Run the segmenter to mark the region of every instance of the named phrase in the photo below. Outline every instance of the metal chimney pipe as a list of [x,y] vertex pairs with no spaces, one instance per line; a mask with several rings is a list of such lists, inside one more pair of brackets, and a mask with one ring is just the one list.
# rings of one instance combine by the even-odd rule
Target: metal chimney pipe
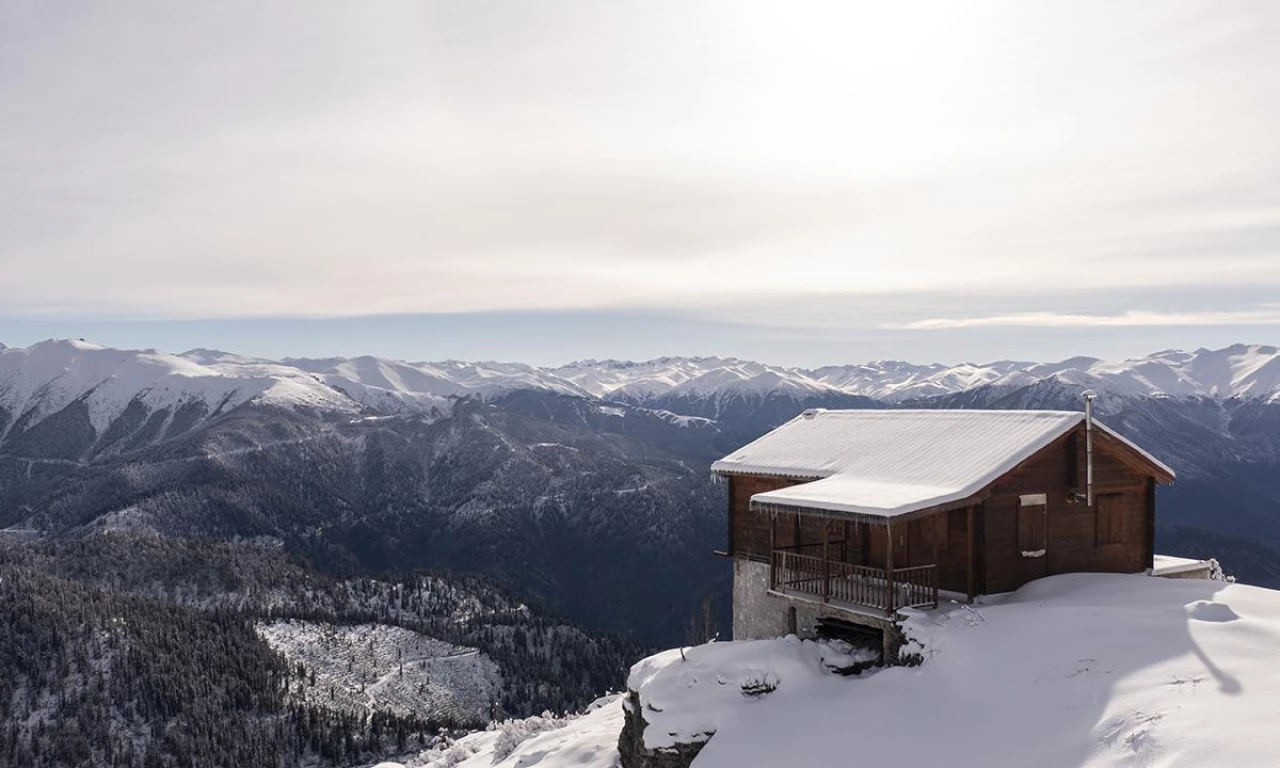
[[1086,439],[1086,502],[1091,508],[1094,504],[1094,477],[1093,438],[1094,427],[1093,420],[1093,404],[1098,394],[1092,390],[1086,390],[1083,394],[1085,403]]

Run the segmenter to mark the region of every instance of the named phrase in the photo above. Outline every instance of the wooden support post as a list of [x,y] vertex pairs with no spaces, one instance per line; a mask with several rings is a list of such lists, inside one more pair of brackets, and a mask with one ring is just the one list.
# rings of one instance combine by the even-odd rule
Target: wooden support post
[[829,602],[830,596],[830,564],[829,553],[830,521],[822,518],[823,536],[822,556],[823,562],[823,590],[822,592],[823,602]]
[[769,590],[775,589],[777,582],[777,578],[776,573],[778,556],[776,546],[777,522],[777,515],[774,511],[769,513],[770,521],[769,568]]
[[947,523],[950,511],[940,513],[934,516],[933,543],[933,557],[932,598],[933,606],[936,610],[938,604],[939,560],[940,542],[942,537],[948,535]]
[[975,534],[974,517],[975,507],[971,505],[966,508],[966,539],[967,601],[972,603],[976,596],[975,550],[974,543]]
[[894,545],[892,524],[886,522],[886,538],[887,542],[885,575],[886,579],[886,614],[892,617],[895,611],[894,572]]
[[1155,521],[1156,503],[1155,497],[1156,491],[1156,482],[1154,478],[1147,478],[1145,505],[1145,547],[1144,556],[1148,569],[1154,568],[1155,533],[1156,525]]
[[933,516],[933,533],[932,537],[933,541],[932,564],[937,565],[939,561],[940,544],[942,537],[946,535],[947,531],[946,524],[949,512],[941,512]]
[[727,541],[726,552],[731,556],[736,554],[736,547],[735,522],[737,517],[735,505],[735,492],[736,478],[732,476],[725,477],[727,484],[728,510]]

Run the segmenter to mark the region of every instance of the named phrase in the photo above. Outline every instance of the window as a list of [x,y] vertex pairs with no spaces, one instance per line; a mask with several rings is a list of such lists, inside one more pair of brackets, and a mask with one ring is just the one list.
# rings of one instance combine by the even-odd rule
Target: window
[[1045,555],[1047,543],[1047,496],[1043,493],[1020,496],[1017,521],[1018,544],[1021,555],[1028,558],[1041,557]]
[[1123,539],[1123,496],[1119,494],[1106,494],[1097,496],[1095,500],[1096,528],[1096,546],[1103,546],[1120,543]]

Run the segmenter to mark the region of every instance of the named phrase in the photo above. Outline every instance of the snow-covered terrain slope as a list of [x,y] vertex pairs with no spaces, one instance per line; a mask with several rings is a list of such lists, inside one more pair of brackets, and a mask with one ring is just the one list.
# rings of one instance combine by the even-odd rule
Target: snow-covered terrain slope
[[75,403],[84,403],[90,424],[100,435],[134,403],[150,412],[167,409],[175,413],[184,406],[199,408],[205,415],[229,410],[250,401],[289,406],[305,406],[338,411],[355,410],[350,400],[297,369],[263,362],[237,365],[230,371],[226,363],[209,366],[184,357],[148,350],[116,350],[79,341],[46,341],[28,348],[0,348],[0,408],[9,413],[8,425],[0,418],[0,437],[9,430],[31,426]]
[[439,718],[450,717],[456,722],[483,722],[489,718],[492,705],[499,700],[502,681],[497,665],[480,651],[447,643],[400,627],[378,624],[346,626],[295,620],[282,620],[257,624],[258,633],[293,665],[303,664],[309,674],[291,686],[291,693],[302,702],[361,713],[383,710],[402,715]]
[[823,388],[822,384],[811,379],[803,371],[732,358],[708,357],[666,357],[642,362],[609,360],[601,361],[590,360],[571,363],[547,372],[579,386],[597,397],[612,397],[640,401],[654,396],[675,393],[706,395],[727,389],[744,389],[758,391],[805,389],[814,390]]
[[306,371],[365,406],[392,413],[402,411],[425,413],[447,409],[450,398],[472,395],[489,396],[517,389],[535,389],[580,396],[591,396],[588,392],[574,384],[532,366],[519,363],[474,363],[451,361],[432,363],[413,363],[363,356],[358,358],[302,359],[286,359],[283,363]]
[[[1078,574],[1042,579],[999,601],[916,613],[905,628],[924,663],[845,677],[830,672],[818,645],[791,639],[712,644],[658,654],[634,666],[628,686],[637,693],[645,722],[643,742],[650,750],[705,740],[693,768],[764,766],[826,767],[859,763],[972,767],[1234,766],[1256,768],[1277,765],[1275,724],[1280,721],[1280,592],[1207,580],[1167,580],[1141,576]],[[469,765],[568,768],[577,764],[615,766],[623,703],[616,700],[558,729],[543,732],[498,757],[490,747],[498,737],[490,731],[462,740]],[[407,765],[449,765],[430,752],[408,760]]]
[[[709,728],[704,718],[692,718],[691,700],[717,701],[713,736],[695,764],[704,768],[746,765],[824,766],[840,760],[855,733],[863,747],[912,765],[1020,766],[1207,765],[1262,766],[1275,764],[1273,724],[1280,716],[1280,667],[1271,651],[1280,640],[1280,592],[1205,580],[1165,580],[1142,576],[1076,574],[1039,580],[999,602],[917,614],[905,626],[911,649],[924,655],[922,667],[889,669],[861,679],[785,673],[801,650],[782,641],[761,643],[759,657],[748,664],[733,657],[738,649],[710,649],[686,663],[673,651],[639,665],[631,677],[653,723],[645,732],[645,743],[654,746]],[[728,672],[776,670],[777,690],[756,703],[726,696],[715,678],[726,655],[735,662]]]
[[532,768],[618,768],[617,738],[623,724],[621,695],[614,694],[598,699],[584,714],[556,717],[547,715],[498,723],[485,730],[439,745],[399,762],[380,762],[375,768]]
[[23,348],[0,347],[0,444],[56,416],[63,422],[49,428],[51,432],[74,435],[74,445],[59,453],[61,459],[86,459],[107,452],[144,447],[178,435],[206,419],[228,413],[247,403],[308,410],[343,419],[362,416],[409,415],[437,418],[447,414],[455,399],[469,395],[490,397],[515,390],[529,389],[590,398],[590,394],[576,385],[532,366],[516,363],[408,363],[377,358],[264,360],[203,348],[176,355],[149,350],[116,350],[81,341],[51,340]]

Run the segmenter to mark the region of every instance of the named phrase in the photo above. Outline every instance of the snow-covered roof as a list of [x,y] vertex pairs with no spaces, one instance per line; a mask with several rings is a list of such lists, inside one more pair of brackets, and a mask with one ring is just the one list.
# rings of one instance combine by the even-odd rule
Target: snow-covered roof
[[[716,474],[751,474],[820,479],[752,496],[752,506],[772,505],[810,508],[861,516],[894,517],[967,499],[1084,421],[1083,413],[1062,411],[896,410],[814,410],[803,414],[711,465]],[[1171,477],[1173,471],[1095,419],[1095,427],[1127,445]]]

